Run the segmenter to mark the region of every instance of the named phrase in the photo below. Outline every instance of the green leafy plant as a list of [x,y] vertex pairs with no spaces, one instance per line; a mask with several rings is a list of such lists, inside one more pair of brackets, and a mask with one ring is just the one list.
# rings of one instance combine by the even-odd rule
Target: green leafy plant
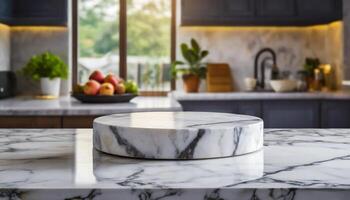
[[52,79],[57,78],[67,79],[68,75],[68,69],[67,65],[63,62],[61,58],[49,52],[45,52],[44,54],[38,55],[33,56],[22,70],[20,71],[23,75],[28,77],[36,81],[40,80],[40,78],[48,78]]
[[[171,71],[173,79],[174,78],[176,78],[178,73],[182,73],[184,75],[197,75],[199,78],[204,79],[206,78],[206,70],[207,64],[202,62],[203,59],[209,55],[209,51],[205,50],[202,50],[198,43],[195,39],[191,39],[191,44],[189,45],[185,43],[181,44],[181,51],[182,55],[186,62],[180,61],[176,61],[172,63]],[[183,67],[179,68],[178,66],[184,66],[182,65],[187,65],[187,67]]]
[[312,77],[314,73],[314,70],[320,66],[320,64],[321,64],[319,59],[317,58],[306,58],[305,62],[304,67],[305,74],[309,77]]

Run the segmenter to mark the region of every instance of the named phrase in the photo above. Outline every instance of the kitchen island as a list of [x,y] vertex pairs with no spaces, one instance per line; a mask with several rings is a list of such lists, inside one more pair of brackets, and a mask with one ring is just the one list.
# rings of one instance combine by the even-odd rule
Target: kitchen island
[[37,129],[33,130],[23,129],[1,129],[0,134],[0,199],[27,200],[38,200],[43,199],[58,200],[69,199],[80,200],[91,199],[118,200],[131,199],[150,200],[157,199],[178,200],[194,200],[198,199],[209,200],[243,199],[266,200],[282,199],[295,200],[311,200],[348,199],[350,194],[350,129],[312,129],[288,130],[266,129],[263,151],[236,157],[217,159],[190,161],[160,161],[122,158],[101,153],[93,149],[92,142],[92,129]]

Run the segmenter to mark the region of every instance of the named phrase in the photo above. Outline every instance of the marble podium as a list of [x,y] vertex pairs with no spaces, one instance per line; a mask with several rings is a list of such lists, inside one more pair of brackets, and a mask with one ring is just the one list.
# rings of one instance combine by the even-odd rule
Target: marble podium
[[188,160],[203,159],[220,158],[236,156],[247,154],[258,151],[263,148],[263,122],[260,118],[242,115],[219,113],[191,112],[144,112],[142,113],[118,114],[97,118],[94,122],[94,134],[93,138],[94,146],[97,150],[110,154],[126,157],[149,159]]

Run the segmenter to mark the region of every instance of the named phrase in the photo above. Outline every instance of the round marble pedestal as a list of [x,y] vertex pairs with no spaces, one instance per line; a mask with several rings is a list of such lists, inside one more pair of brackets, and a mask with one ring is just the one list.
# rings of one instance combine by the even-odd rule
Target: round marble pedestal
[[94,122],[94,147],[98,150],[110,154],[127,157],[151,159],[173,159],[180,160],[203,159],[228,157],[241,155],[251,153],[260,150],[263,146],[263,121],[258,118],[249,116],[219,113],[191,112],[146,112],[142,113],[118,114],[97,118]]

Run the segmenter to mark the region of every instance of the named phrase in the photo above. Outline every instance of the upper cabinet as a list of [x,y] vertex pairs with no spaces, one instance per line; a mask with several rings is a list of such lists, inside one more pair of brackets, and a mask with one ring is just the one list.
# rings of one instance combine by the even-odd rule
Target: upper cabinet
[[257,12],[257,16],[270,17],[295,17],[296,15],[295,1],[293,0],[259,0],[258,3]]
[[224,18],[227,17],[253,17],[255,14],[255,1],[253,0],[223,0],[222,3],[223,7],[223,11],[222,14]]
[[337,20],[342,19],[343,12],[342,11],[342,1],[340,0],[297,0],[297,3],[299,7],[299,14],[302,18],[317,22],[318,21],[322,21],[329,22]]
[[[68,9],[67,0],[37,0],[33,1],[27,0],[1,0],[0,7],[0,17],[6,13],[7,17],[6,23],[10,25],[45,25],[52,26],[50,25],[59,26],[66,26],[67,22]],[[1,4],[5,4],[4,8]]]
[[231,26],[242,25],[246,26],[263,25],[299,26],[323,24],[342,19],[342,0],[182,0],[181,19],[181,24],[185,26]]
[[12,13],[11,14],[12,6],[12,1],[10,0],[0,0],[0,23],[8,23],[11,17]]
[[[187,16],[186,20],[190,23],[199,23],[201,22],[196,19],[202,19],[202,22],[206,21],[204,22],[207,24],[215,23],[218,18],[220,17],[222,8],[222,5],[213,3],[213,0],[190,0],[192,1],[183,0],[182,3],[182,9],[184,13],[191,13],[191,15],[187,15]],[[204,24],[198,24],[201,25],[206,25]],[[197,5],[202,5],[200,6]]]

